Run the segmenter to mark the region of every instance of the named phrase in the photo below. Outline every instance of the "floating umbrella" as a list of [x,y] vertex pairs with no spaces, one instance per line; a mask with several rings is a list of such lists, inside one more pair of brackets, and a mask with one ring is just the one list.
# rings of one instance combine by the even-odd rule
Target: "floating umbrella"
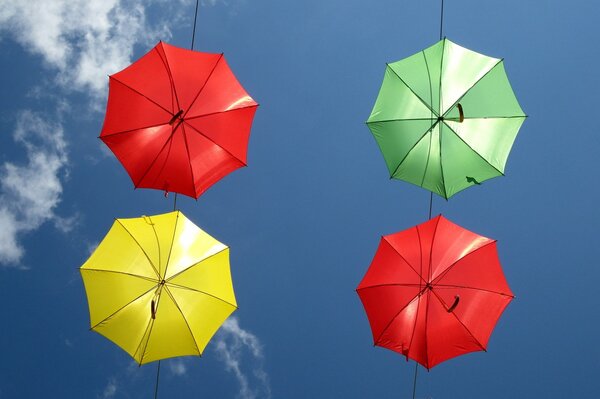
[[232,171],[246,165],[248,143],[252,121],[258,104],[249,96],[232,73],[223,55],[198,52],[180,48],[159,41],[155,47],[137,61],[122,71],[110,76],[107,110],[100,138],[113,152],[126,169],[136,187],[151,188],[178,193],[197,198],[214,183]]
[[480,236],[452,223],[440,215],[424,223],[401,232],[382,237],[378,250],[368,270],[357,289],[369,320],[375,345],[387,348],[414,360],[429,369],[446,360],[469,352],[485,350],[494,326],[505,308],[514,297],[505,279],[497,256],[496,241]]
[[229,248],[198,228],[180,212],[176,211],[156,216],[127,219],[117,219],[108,233],[91,256],[80,269],[87,294],[90,314],[91,328],[115,343],[133,357],[140,365],[165,358],[188,355],[201,355],[210,339],[220,326],[237,307],[229,267]]
[[485,56],[462,47],[444,38],[434,45],[410,57],[387,65],[382,86],[367,124],[375,137],[385,159],[391,178],[403,180],[422,187],[447,199],[460,191],[494,177],[503,175],[508,155],[521,125],[526,117],[516,99],[505,72],[503,60]]

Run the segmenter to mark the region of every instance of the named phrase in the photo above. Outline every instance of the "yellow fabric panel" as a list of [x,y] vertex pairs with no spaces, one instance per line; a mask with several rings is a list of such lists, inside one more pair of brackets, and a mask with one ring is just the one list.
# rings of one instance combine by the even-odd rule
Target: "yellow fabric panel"
[[176,274],[216,253],[221,251],[227,247],[199,228],[182,214],[179,214],[176,231],[165,280]]
[[158,270],[163,277],[171,249],[175,229],[178,217],[181,212],[171,212],[165,214],[149,216],[144,216],[139,218],[117,219],[134,238],[137,243],[142,247],[157,270]]
[[187,322],[191,329],[200,353],[202,353],[209,341],[222,324],[237,308],[230,304],[206,294],[183,288],[169,287],[169,291],[186,317]]
[[157,278],[157,275],[152,266],[148,258],[142,249],[117,220],[115,222],[108,233],[90,257],[81,268],[84,269],[90,269],[116,271],[152,278]]
[[[189,355],[200,355],[192,334],[182,314],[168,293],[163,287],[158,303],[155,320],[153,320],[149,339],[142,356],[141,364],[143,364],[166,358]],[[202,309],[195,309],[194,312],[202,312]]]
[[151,320],[151,302],[155,293],[153,290],[139,298],[105,321],[92,329],[115,343],[133,357],[139,364],[141,361],[141,354],[138,350]]
[[88,300],[90,315],[91,328],[147,292],[157,287],[157,281],[152,281],[135,276],[118,272],[90,270],[82,269],[81,272]]
[[188,269],[166,281],[169,286],[173,285],[185,287],[211,295],[229,303],[234,306],[237,306],[231,278],[229,260],[229,248],[225,247],[222,251],[194,265]]

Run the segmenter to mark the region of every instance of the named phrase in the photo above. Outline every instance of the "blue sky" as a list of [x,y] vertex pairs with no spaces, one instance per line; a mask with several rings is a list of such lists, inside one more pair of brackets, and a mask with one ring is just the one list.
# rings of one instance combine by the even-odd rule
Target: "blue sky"
[[[206,231],[231,247],[232,274],[240,309],[208,346],[203,357],[166,361],[161,372],[161,397],[204,398],[386,398],[411,397],[414,364],[385,349],[373,347],[368,323],[354,290],[369,264],[381,237],[427,220],[429,192],[389,178],[383,157],[364,123],[377,96],[386,63],[399,60],[435,43],[439,34],[439,1],[306,1],[214,0],[201,4],[195,49],[223,53],[246,90],[260,103],[249,144],[249,166],[225,177],[197,201],[180,197],[179,208]],[[108,75],[118,71],[161,40],[186,48],[190,44],[194,3],[190,0],[69,0],[15,2],[0,0],[0,220],[0,347],[3,359],[0,376],[0,398],[125,398],[152,397],[156,364],[137,367],[125,352],[89,329],[87,302],[78,269],[117,217],[133,217],[170,211],[173,201],[154,190],[134,190],[128,176],[97,138],[103,121]],[[456,195],[448,203],[436,197],[432,209],[468,229],[497,240],[505,275],[516,296],[494,331],[487,351],[455,358],[419,375],[418,398],[594,397],[600,388],[599,299],[593,282],[600,278],[599,247],[593,240],[598,227],[597,151],[600,135],[594,122],[600,53],[596,39],[600,4],[585,1],[446,1],[444,34],[456,43],[489,56],[503,57],[510,81],[528,117],[513,147],[504,176]]]

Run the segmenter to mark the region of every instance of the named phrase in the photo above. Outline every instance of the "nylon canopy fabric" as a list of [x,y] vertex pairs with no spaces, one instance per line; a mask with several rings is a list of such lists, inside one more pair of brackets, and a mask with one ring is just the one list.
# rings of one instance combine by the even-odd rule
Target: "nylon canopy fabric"
[[110,76],[107,108],[100,138],[112,151],[125,168],[136,188],[152,188],[169,192],[174,192],[197,198],[213,184],[229,173],[247,164],[247,149],[252,121],[258,105],[247,93],[232,73],[223,55],[193,51],[159,42],[153,49],[122,71]]
[[410,57],[387,65],[382,86],[367,124],[374,136],[384,157],[391,178],[403,180],[431,191],[446,199],[467,188],[503,174],[508,156],[520,127],[526,117],[516,98],[506,75],[503,60],[485,56],[462,47],[447,39],[443,39],[434,45]]
[[446,360],[469,352],[486,350],[491,333],[505,308],[514,297],[505,279],[497,254],[496,241],[473,233],[451,222],[441,215],[422,224],[400,232],[382,237],[372,263],[358,286],[357,291],[370,323],[374,344],[394,351],[414,360],[429,369]]
[[159,215],[128,219],[117,219],[108,233],[91,256],[80,268],[88,300],[91,329],[111,340],[135,359],[140,365],[165,358],[188,355],[201,355],[208,342],[221,325],[237,307],[229,266],[229,248],[198,228],[179,211]]

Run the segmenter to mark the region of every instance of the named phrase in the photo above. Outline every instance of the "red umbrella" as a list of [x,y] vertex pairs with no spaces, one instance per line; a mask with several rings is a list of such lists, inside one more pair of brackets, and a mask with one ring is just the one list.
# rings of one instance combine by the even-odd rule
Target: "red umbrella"
[[505,308],[514,297],[504,277],[497,254],[496,241],[473,233],[451,222],[440,215],[424,223],[404,231],[382,237],[379,247],[369,268],[357,289],[370,323],[375,345],[381,346],[402,354],[429,369],[446,360],[469,352],[485,350],[494,326]]
[[223,54],[204,53],[180,48],[159,41],[155,47],[133,64],[110,77],[107,110],[100,138],[113,152],[126,169],[136,187],[151,188],[184,194],[196,198],[217,181],[234,170],[246,165],[248,143],[252,121],[258,104],[250,97],[237,80],[228,66]]

